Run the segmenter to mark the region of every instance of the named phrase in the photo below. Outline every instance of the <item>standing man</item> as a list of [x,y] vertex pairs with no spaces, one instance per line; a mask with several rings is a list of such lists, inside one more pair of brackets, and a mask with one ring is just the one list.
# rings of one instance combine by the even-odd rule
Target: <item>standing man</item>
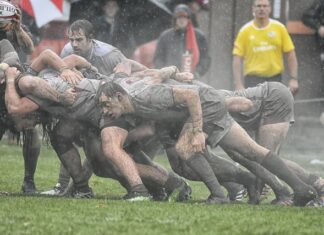
[[[13,46],[15,50],[18,54],[21,61],[24,62],[26,61],[26,56],[32,53],[34,49],[34,45],[32,40],[25,26],[21,24],[21,10],[17,6],[16,1],[11,1],[16,7],[16,14],[14,19],[9,23],[0,23],[0,40],[4,39],[8,39]],[[34,176],[36,169],[38,158],[40,151],[40,143],[37,130],[35,128],[31,128],[27,130],[23,130],[23,136],[24,140],[23,143],[24,173],[24,178],[23,183],[21,188],[23,193],[31,194],[36,192],[36,187],[34,181]],[[11,127],[12,119],[7,115],[7,111],[5,106],[1,105],[0,110],[0,139],[6,130],[14,131],[15,136],[19,134],[12,125]],[[2,86],[0,89],[0,96],[4,98],[4,90]],[[4,101],[1,97],[1,102]]]
[[154,57],[154,63],[156,68],[160,68],[173,65],[177,66],[177,68],[183,72],[192,72],[199,77],[204,75],[208,71],[210,64],[210,57],[209,57],[206,39],[203,33],[199,30],[193,27],[191,20],[192,16],[192,13],[188,5],[180,4],[175,7],[173,15],[174,19],[174,27],[163,32],[158,39],[157,46]]
[[273,81],[282,82],[282,74],[284,70],[283,53],[287,59],[289,76],[289,88],[293,95],[298,91],[298,65],[294,45],[284,25],[273,19],[269,18],[271,11],[271,4],[270,0],[254,0],[253,6],[252,8],[254,19],[243,26],[240,30],[234,43],[233,56],[233,73],[235,90],[240,90],[246,87],[253,87],[260,83],[267,81]]

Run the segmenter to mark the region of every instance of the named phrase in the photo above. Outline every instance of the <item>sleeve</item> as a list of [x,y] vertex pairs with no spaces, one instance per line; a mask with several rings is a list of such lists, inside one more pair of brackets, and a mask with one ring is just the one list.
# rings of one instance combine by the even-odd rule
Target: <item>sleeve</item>
[[323,1],[319,0],[315,0],[311,6],[304,12],[302,18],[302,22],[307,26],[316,30],[321,26],[320,21],[320,12],[324,10],[321,2]]
[[126,57],[117,49],[116,49],[114,50],[102,57],[102,63],[104,66],[104,71],[101,72],[105,74],[106,75],[110,75],[115,67],[116,67],[116,65],[123,61]]
[[243,31],[240,30],[235,40],[233,49],[232,54],[235,55],[242,57],[243,57],[245,53],[244,48],[244,35]]
[[60,57],[63,58],[64,58],[72,53],[71,47],[70,43],[69,43],[65,45],[60,54]]
[[208,70],[210,66],[211,59],[209,54],[208,51],[208,47],[207,42],[205,37],[202,33],[198,32],[196,34],[197,36],[199,49],[200,55],[199,62],[197,66],[196,71],[200,76],[203,76]]
[[166,57],[165,59],[166,53],[166,39],[165,34],[162,34],[158,39],[157,46],[155,52],[153,61],[155,66],[155,68],[160,68],[164,67],[166,63],[165,64]]
[[295,47],[291,38],[286,28],[286,27],[283,26],[282,31],[282,38],[283,42],[282,49],[283,52],[289,52],[295,49]]

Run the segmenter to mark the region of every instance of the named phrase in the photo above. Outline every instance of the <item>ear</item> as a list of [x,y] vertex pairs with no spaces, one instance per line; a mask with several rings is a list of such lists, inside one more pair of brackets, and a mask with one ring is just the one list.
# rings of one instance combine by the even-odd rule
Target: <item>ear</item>
[[118,100],[118,101],[122,101],[124,98],[123,94],[120,92],[116,92],[116,96]]

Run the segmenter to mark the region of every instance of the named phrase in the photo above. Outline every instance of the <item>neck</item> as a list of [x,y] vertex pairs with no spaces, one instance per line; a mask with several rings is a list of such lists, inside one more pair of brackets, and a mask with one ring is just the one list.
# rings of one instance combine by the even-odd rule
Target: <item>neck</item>
[[267,26],[269,23],[269,18],[259,19],[255,18],[254,21],[255,25],[259,28],[263,28]]

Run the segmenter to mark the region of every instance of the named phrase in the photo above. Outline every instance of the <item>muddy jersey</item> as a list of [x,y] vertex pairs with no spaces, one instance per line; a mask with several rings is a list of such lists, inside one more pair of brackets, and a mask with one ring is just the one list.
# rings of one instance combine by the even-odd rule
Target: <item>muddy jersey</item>
[[239,112],[231,113],[232,117],[245,129],[255,129],[262,125],[286,122],[294,123],[294,116],[293,97],[291,93],[287,87],[282,84],[278,82],[266,82],[261,84],[256,87],[248,88],[244,90],[232,91],[221,90],[224,96],[231,97],[239,96],[244,97],[250,99],[253,103],[252,107],[249,111],[245,112]]
[[[148,85],[145,79],[135,83],[129,87],[127,91],[131,99],[131,101],[135,109],[135,115],[143,118],[158,121],[179,121],[179,117],[175,116],[170,119],[170,112],[175,114],[173,115],[181,114],[180,119],[186,121],[190,116],[188,112],[188,108],[183,105],[176,104],[174,101],[173,90],[173,86],[179,86],[177,85],[164,84],[154,85]],[[233,120],[228,113],[223,99],[216,90],[208,86],[185,85],[181,85],[181,87],[197,90],[199,93],[203,114],[203,130],[209,135],[208,140],[212,147],[216,146],[219,141],[227,132],[233,123]]]
[[[90,122],[93,126],[99,126],[99,122],[101,117],[101,110],[97,104],[95,97],[96,97],[96,93],[100,84],[100,80],[88,79],[84,79],[77,85],[73,87],[77,93],[75,101],[73,105],[69,107],[65,107],[55,102],[49,100],[43,99],[30,95],[26,96],[39,105],[42,109],[47,111],[50,113],[59,117],[62,117]],[[64,81],[59,78],[59,72],[52,70],[43,70],[39,75],[49,83],[54,89],[60,93],[63,93],[69,89],[72,88],[71,85]],[[110,78],[106,77],[106,79],[108,82]]]
[[[89,54],[85,59],[87,59],[91,64],[97,68],[100,73],[107,75],[113,74],[113,70],[117,64],[121,62],[125,57],[118,49],[109,44],[96,40],[92,40],[92,46],[91,50]],[[60,56],[63,58],[74,53],[71,43],[67,43],[69,44],[66,44],[62,51]]]

